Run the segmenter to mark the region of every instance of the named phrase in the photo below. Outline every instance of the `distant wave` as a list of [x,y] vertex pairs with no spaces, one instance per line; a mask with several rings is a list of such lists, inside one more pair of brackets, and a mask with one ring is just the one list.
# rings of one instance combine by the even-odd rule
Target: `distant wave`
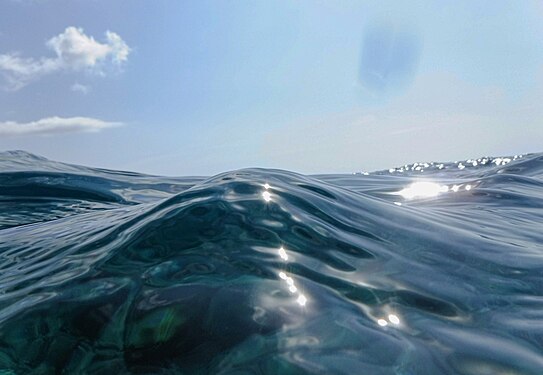
[[208,177],[172,178],[76,166],[52,161],[21,151],[0,153],[0,374],[209,374],[543,374],[543,153],[494,158],[489,157],[450,163],[417,163],[371,173],[305,176],[285,170],[245,169]]

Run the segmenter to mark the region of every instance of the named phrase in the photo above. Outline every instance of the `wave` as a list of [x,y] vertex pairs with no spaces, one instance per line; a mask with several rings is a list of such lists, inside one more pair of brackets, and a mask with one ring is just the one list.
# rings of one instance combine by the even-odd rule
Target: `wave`
[[208,177],[170,178],[76,166],[55,162],[20,151],[0,154],[0,370],[10,374],[83,373],[269,373],[482,374],[493,373],[538,374],[543,373],[541,272],[543,247],[543,154],[476,159],[452,163],[418,163],[371,173],[307,176],[283,170],[245,169]]

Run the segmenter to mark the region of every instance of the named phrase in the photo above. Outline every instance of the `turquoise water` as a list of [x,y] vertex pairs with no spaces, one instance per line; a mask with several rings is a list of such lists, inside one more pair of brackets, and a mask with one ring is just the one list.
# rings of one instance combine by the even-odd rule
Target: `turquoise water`
[[372,173],[307,176],[287,171],[264,169],[242,169],[209,177],[169,178],[67,165],[19,151],[0,153],[0,374],[510,374],[543,374],[543,154],[469,160],[451,163],[419,163]]

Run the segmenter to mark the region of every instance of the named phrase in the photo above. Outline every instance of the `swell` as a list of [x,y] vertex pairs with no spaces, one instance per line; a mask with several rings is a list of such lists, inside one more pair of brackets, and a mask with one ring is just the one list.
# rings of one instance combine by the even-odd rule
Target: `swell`
[[[19,219],[19,224],[0,230],[0,367],[18,373],[89,373],[182,371],[196,373],[247,371],[251,372],[318,373],[472,373],[482,366],[498,371],[538,374],[543,368],[541,357],[542,332],[538,327],[543,305],[540,276],[542,235],[534,230],[541,222],[540,206],[541,183],[538,171],[540,155],[495,170],[473,175],[461,174],[441,180],[448,184],[473,184],[473,190],[408,202],[393,193],[414,180],[409,177],[343,176],[311,177],[280,170],[251,169],[229,172],[207,179],[178,180],[178,185],[140,176],[134,181],[64,172],[11,172],[2,175],[2,198],[16,207],[3,217],[22,215],[32,209],[20,205],[21,201],[43,200],[46,205],[58,206],[60,202],[85,202],[91,209],[76,211],[48,221]],[[146,199],[129,199],[137,189]],[[384,189],[374,190],[380,178]]]

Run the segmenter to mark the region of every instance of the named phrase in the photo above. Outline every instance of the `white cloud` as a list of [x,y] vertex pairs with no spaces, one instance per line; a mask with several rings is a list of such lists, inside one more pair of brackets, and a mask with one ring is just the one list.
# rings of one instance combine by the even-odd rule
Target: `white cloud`
[[36,135],[45,135],[82,132],[97,132],[109,128],[124,125],[120,122],[109,122],[87,117],[76,117],[64,118],[55,116],[41,119],[40,120],[24,123],[19,123],[14,121],[0,122],[0,136],[13,136]]
[[87,36],[82,28],[68,27],[63,32],[45,43],[48,48],[55,52],[56,57],[24,58],[13,52],[0,55],[0,72],[4,76],[8,89],[15,90],[19,89],[35,79],[45,75],[64,70],[69,71],[88,71],[101,72],[101,67],[108,63],[119,66],[126,61],[131,50],[124,40],[117,34],[110,31],[106,32],[106,43],[100,43],[91,36]]
[[84,94],[86,94],[90,91],[90,87],[76,82],[70,88],[72,91],[77,92]]
[[84,34],[83,29],[72,27],[68,27],[64,32],[50,39],[46,44],[50,48],[57,54],[57,59],[61,60],[64,66],[77,70],[95,67],[96,64],[109,58],[115,63],[121,63],[127,60],[130,49],[124,41],[115,33],[108,31],[106,33],[107,42],[103,44]]
[[118,64],[122,63],[126,61],[131,50],[121,37],[117,34],[109,31],[106,31],[106,36],[108,44],[111,48],[110,52],[112,57],[113,62]]
[[45,59],[43,58],[38,60],[30,58],[21,58],[15,53],[13,53],[0,55],[0,72],[5,79],[6,83],[6,88],[12,90],[17,90],[23,87],[35,78],[47,74],[54,72],[60,69],[60,61],[56,59]]

